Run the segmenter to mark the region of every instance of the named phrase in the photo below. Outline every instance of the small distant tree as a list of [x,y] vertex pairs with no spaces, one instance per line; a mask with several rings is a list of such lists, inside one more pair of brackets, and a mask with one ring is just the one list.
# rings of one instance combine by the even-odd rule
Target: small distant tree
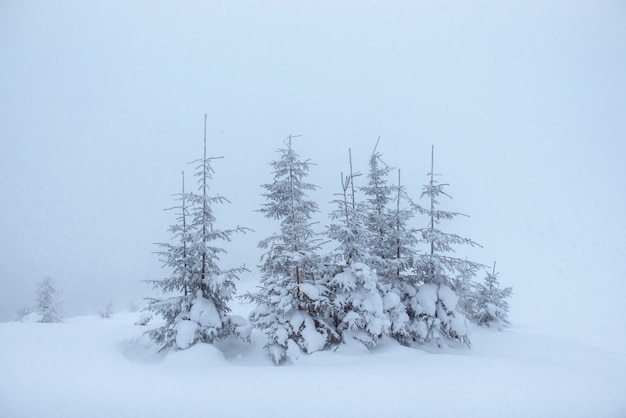
[[472,320],[479,325],[484,325],[501,329],[506,325],[509,325],[508,316],[509,306],[506,299],[510,298],[512,294],[512,287],[500,288],[498,278],[498,273],[495,271],[496,263],[494,262],[492,271],[487,271],[484,281],[475,285],[475,289],[473,294],[472,315]]
[[54,281],[50,277],[46,277],[38,284],[36,296],[37,311],[41,316],[40,322],[46,323],[62,322],[62,303],[56,301],[58,294]]
[[103,310],[99,312],[99,316],[106,319],[111,318],[113,314],[113,304],[112,297],[109,295],[105,306]]
[[176,223],[169,228],[176,242],[159,244],[162,249],[159,253],[163,258],[164,266],[171,269],[171,275],[165,279],[147,281],[169,297],[162,299],[150,298],[147,309],[165,318],[165,325],[148,331],[148,335],[163,349],[174,346],[179,349],[185,349],[198,342],[212,343],[232,335],[248,340],[248,329],[243,318],[231,315],[228,304],[235,292],[235,283],[240,273],[247,270],[243,266],[224,270],[218,266],[219,256],[226,251],[214,243],[221,241],[229,241],[234,233],[245,233],[248,229],[240,226],[233,229],[217,229],[212,207],[216,204],[230,203],[225,197],[209,195],[209,182],[212,178],[213,170],[210,162],[215,158],[207,158],[206,143],[206,114],[205,116],[204,141],[204,151],[203,158],[197,161],[196,175],[199,179],[199,192],[185,193],[183,176],[183,192],[177,196],[182,205],[175,208],[179,210]]
[[311,353],[325,348],[332,337],[333,329],[325,320],[328,307],[327,290],[320,273],[319,239],[312,227],[312,215],[319,210],[314,200],[308,199],[307,192],[315,190],[317,186],[306,182],[311,163],[307,160],[302,161],[291,145],[294,136],[290,135],[286,141],[286,147],[278,150],[279,158],[271,163],[274,177],[273,182],[262,186],[267,191],[263,195],[267,201],[260,210],[267,218],[280,221],[280,231],[260,242],[260,247],[269,249],[261,258],[261,286],[258,292],[245,294],[244,298],[257,305],[249,317],[251,325],[265,333],[268,341],[265,347],[275,364],[297,359],[302,352]]

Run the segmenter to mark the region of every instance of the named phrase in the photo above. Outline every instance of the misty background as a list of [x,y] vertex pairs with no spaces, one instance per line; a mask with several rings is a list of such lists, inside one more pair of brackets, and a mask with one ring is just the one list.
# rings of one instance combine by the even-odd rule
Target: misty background
[[[244,225],[256,232],[235,237],[221,266],[247,265],[251,271],[242,281],[257,281],[258,243],[278,228],[255,211],[263,202],[261,184],[272,181],[269,164],[290,133],[303,135],[293,143],[299,154],[315,163],[309,180],[321,188],[310,196],[320,204],[320,232],[340,186],[340,173],[348,171],[348,148],[352,149],[354,168],[364,174],[378,135],[385,163],[402,169],[403,184],[417,201],[430,167],[430,146],[435,144],[435,168],[454,200],[442,201],[444,208],[469,214],[442,227],[473,239],[485,248],[457,251],[489,266],[496,259],[501,284],[514,287],[510,317],[516,327],[529,327],[617,350],[626,327],[626,214],[624,210],[626,191],[626,3],[619,1],[364,1],[169,2],[161,1],[2,1],[0,8],[0,321],[13,320],[17,309],[34,304],[35,285],[47,275],[56,280],[68,316],[102,311],[110,295],[118,310],[153,293],[142,281],[167,276],[155,253],[155,242],[167,242],[174,213],[162,210],[176,205],[172,195],[180,191],[182,169],[186,172],[188,191],[192,186],[193,160],[201,158],[204,114],[208,113],[208,153],[217,157],[212,191],[228,197],[233,204],[216,210],[218,227]],[[418,216],[416,227],[427,223]]]

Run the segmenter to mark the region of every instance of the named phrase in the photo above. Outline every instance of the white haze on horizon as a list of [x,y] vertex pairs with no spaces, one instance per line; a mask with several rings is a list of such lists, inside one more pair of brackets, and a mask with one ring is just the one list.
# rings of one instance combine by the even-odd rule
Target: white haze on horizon
[[435,145],[435,171],[441,173],[454,199],[444,206],[471,215],[448,225],[448,229],[473,238],[485,248],[467,253],[485,265],[497,261],[502,284],[514,286],[511,313],[515,325],[534,327],[615,348],[610,332],[625,332],[626,273],[625,246],[626,146],[626,6],[621,2],[424,2],[214,2],[29,2],[7,1],[0,6],[0,134],[0,320],[11,320],[19,307],[32,305],[36,283],[46,276],[54,278],[62,292],[68,314],[94,313],[103,308],[110,294],[119,308],[150,293],[143,281],[164,276],[153,243],[166,241],[173,214],[162,210],[175,205],[171,195],[180,191],[180,171],[185,170],[189,189],[193,167],[186,163],[201,157],[203,118],[207,112],[210,155],[226,157],[216,161],[213,190],[228,197],[233,204],[217,211],[219,226],[246,225],[257,232],[233,240],[225,265],[244,263],[254,271],[243,279],[254,280],[259,251],[255,244],[276,226],[253,211],[262,203],[260,184],[272,181],[268,164],[288,133],[304,135],[295,144],[299,154],[315,163],[309,180],[322,188],[312,195],[320,204],[324,222],[351,148],[355,167],[364,174],[377,136],[386,163],[402,169],[403,181],[416,200],[429,168],[431,143]]

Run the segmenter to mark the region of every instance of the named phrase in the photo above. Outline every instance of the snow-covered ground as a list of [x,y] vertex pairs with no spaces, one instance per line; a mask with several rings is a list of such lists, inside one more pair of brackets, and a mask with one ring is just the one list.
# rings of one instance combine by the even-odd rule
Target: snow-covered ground
[[263,336],[254,332],[252,345],[235,342],[222,343],[219,348],[202,343],[184,351],[160,353],[141,335],[148,328],[134,325],[141,313],[117,313],[112,319],[89,316],[74,317],[57,324],[18,322],[0,323],[0,417],[323,417],[595,417],[626,417],[626,351],[611,352],[575,341],[513,326],[503,332],[474,328],[472,349],[463,348],[432,352],[403,347],[388,338],[368,353],[354,346],[304,356],[293,365],[275,367],[263,353]]

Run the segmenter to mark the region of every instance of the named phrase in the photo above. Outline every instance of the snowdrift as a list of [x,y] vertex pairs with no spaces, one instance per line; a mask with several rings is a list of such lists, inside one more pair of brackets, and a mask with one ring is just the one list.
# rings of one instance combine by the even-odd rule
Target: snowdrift
[[626,416],[626,355],[607,351],[570,340],[513,328],[501,332],[473,328],[473,349],[463,348],[432,352],[407,348],[385,338],[371,352],[355,346],[342,346],[334,351],[324,351],[302,357],[292,365],[276,367],[262,350],[262,335],[254,332],[251,345],[230,340],[216,345],[198,344],[186,350],[161,353],[141,334],[147,329],[133,324],[140,314],[116,314],[111,320],[94,317],[76,317],[57,324],[23,323],[0,323],[0,416],[5,417],[245,417],[311,417],[330,416],[345,417],[416,416],[443,417],[609,417],[622,418]]

